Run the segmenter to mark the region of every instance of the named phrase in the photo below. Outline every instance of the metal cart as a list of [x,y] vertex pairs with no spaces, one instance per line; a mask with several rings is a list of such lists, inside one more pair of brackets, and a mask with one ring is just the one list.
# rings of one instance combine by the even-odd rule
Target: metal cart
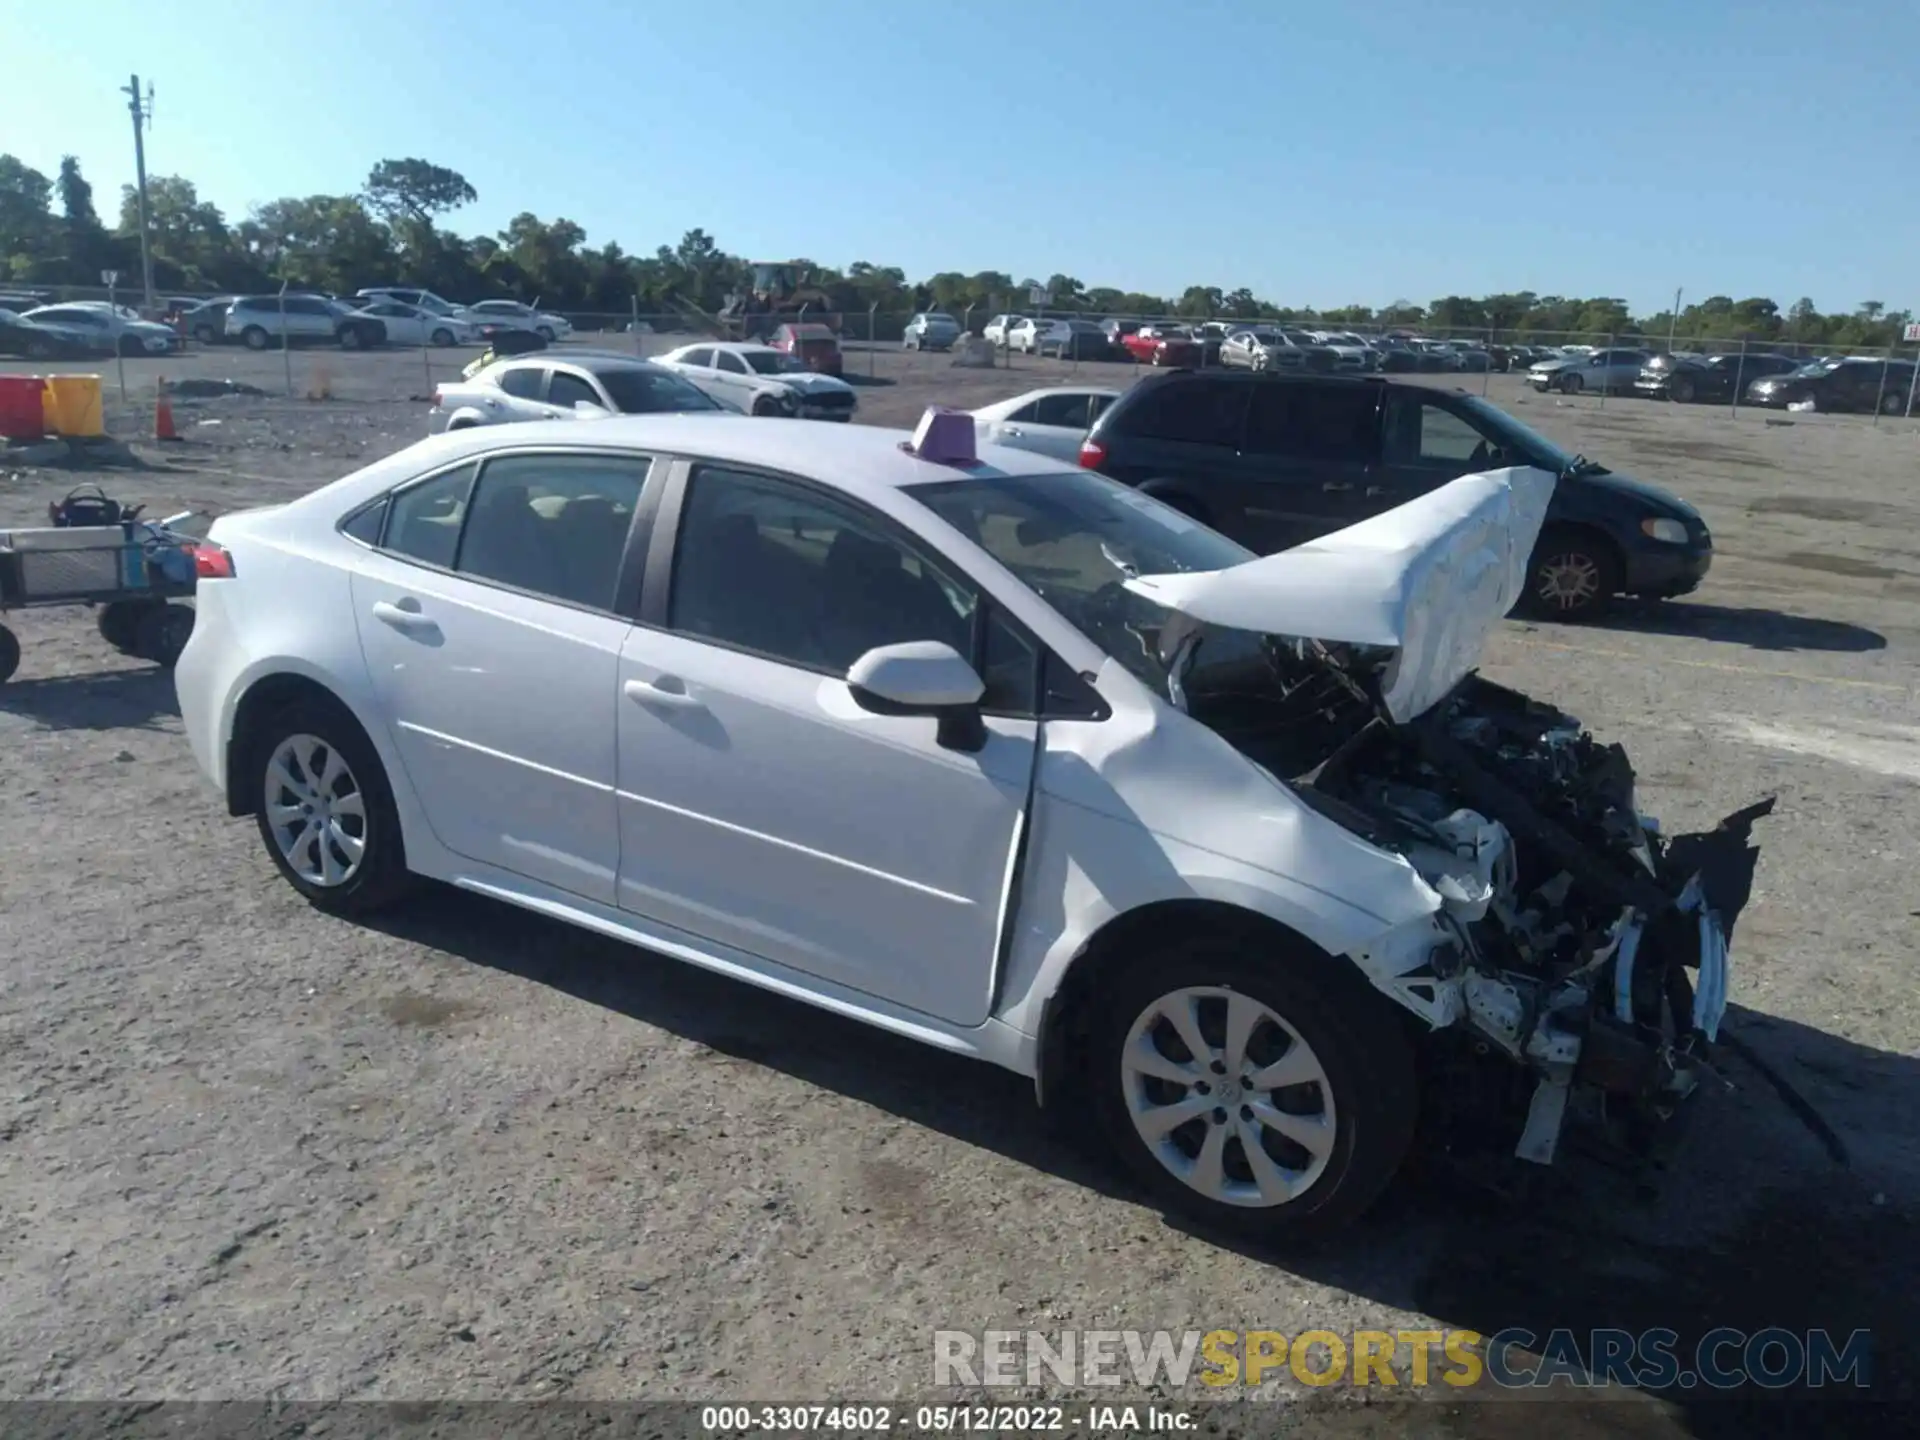
[[[140,520],[141,506],[122,506],[101,494],[76,494],[49,507],[52,526],[0,531],[0,614],[17,609],[81,605],[98,608],[97,625],[101,636],[118,652],[168,667],[176,661],[192,630],[194,610],[184,602],[195,590],[194,539],[177,528],[195,515],[191,510],[157,522]],[[20,663],[18,637],[0,622],[0,684],[11,678]]]

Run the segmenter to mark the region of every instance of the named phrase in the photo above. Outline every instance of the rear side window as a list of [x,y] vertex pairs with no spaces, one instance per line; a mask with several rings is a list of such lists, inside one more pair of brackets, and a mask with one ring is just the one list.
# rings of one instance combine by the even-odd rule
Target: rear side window
[[1251,387],[1238,383],[1221,383],[1204,380],[1179,380],[1136,391],[1137,400],[1116,415],[1119,433],[1139,438],[1234,448],[1239,445]]
[[1044,397],[1037,402],[1034,423],[1084,430],[1090,423],[1088,411],[1088,397],[1083,394],[1062,394]]
[[1372,386],[1282,383],[1257,384],[1247,424],[1247,452],[1321,462],[1365,462],[1374,454],[1378,393]]
[[714,361],[714,351],[709,348],[702,348],[687,352],[681,359],[679,363],[700,368],[711,368]]
[[451,569],[458,547],[461,527],[477,466],[469,464],[419,483],[395,494],[389,504],[390,515],[385,529],[383,549],[437,567]]
[[527,455],[499,458],[488,463],[476,488],[456,561],[459,573],[595,610],[613,610],[622,554],[652,462],[636,457]]

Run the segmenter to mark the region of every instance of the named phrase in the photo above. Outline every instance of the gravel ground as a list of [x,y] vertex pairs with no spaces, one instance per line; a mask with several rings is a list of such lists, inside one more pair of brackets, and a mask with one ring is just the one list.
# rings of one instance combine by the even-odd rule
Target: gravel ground
[[[1624,401],[1543,399],[1496,375],[1489,395],[1564,444],[1677,489],[1704,509],[1721,549],[1708,585],[1686,601],[1626,610],[1601,627],[1506,625],[1488,655],[1490,675],[1564,705],[1631,749],[1652,811],[1670,825],[1696,825],[1774,791],[1756,898],[1738,928],[1732,1027],[1834,1126],[1851,1159],[1839,1167],[1754,1070],[1735,1059],[1657,1198],[1574,1164],[1516,1200],[1432,1176],[1408,1178],[1361,1229],[1323,1252],[1251,1254],[1189,1232],[1146,1206],[1080,1143],[1042,1127],[1026,1083],[473,897],[433,894],[374,928],[333,921],[303,907],[191,770],[167,678],[107,651],[84,610],[12,615],[27,657],[0,702],[0,1395],[12,1398],[926,1398],[935,1328],[1306,1328],[1671,1326],[1689,1338],[1714,1325],[1876,1331],[1875,1393],[1913,1385],[1899,1341],[1920,1325],[1920,1020],[1911,1001],[1919,844],[1920,426],[1827,416],[1766,417]],[[148,470],[0,470],[0,524],[36,522],[48,500],[85,481],[165,510],[234,508],[301,493],[423,435],[428,381],[456,374],[465,352],[291,356],[297,398],[177,399],[183,445],[138,447]],[[1055,361],[982,372],[893,352],[852,357],[867,422],[909,424],[931,400],[980,405],[1065,372]],[[108,405],[115,434],[149,434],[152,378],[230,377],[281,390],[283,357],[222,352],[127,365],[132,406]],[[1683,1391],[1659,1405],[1557,1418],[1574,1433],[1707,1433],[1732,1414]],[[1317,1398],[1283,1412],[1305,1423],[1364,1428],[1365,1410]]]

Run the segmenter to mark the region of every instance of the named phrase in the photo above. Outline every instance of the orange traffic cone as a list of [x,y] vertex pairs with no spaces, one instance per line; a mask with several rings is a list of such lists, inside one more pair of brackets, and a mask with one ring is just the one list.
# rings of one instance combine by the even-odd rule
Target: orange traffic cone
[[177,441],[181,439],[176,429],[167,392],[167,382],[162,378],[157,381],[157,396],[155,418],[155,440],[160,441]]

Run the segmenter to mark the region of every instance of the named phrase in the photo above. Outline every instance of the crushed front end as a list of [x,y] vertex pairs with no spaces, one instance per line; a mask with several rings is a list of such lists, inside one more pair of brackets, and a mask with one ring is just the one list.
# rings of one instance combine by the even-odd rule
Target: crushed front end
[[[1296,657],[1299,701],[1283,726],[1272,708],[1252,725],[1244,712],[1216,728],[1313,806],[1374,843],[1404,855],[1441,898],[1436,913],[1352,957],[1378,986],[1431,1027],[1441,1109],[1472,1110],[1484,1130],[1487,1105],[1511,1102],[1515,1155],[1551,1164],[1570,1116],[1591,1122],[1596,1133],[1636,1156],[1657,1153],[1684,1101],[1708,1076],[1728,993],[1728,944],[1736,918],[1749,899],[1757,857],[1751,826],[1774,807],[1771,798],[1730,816],[1709,832],[1668,836],[1636,809],[1634,770],[1620,745],[1601,743],[1558,709],[1472,675],[1410,723],[1395,723],[1374,698],[1364,667],[1319,646],[1282,643],[1272,656],[1282,676]],[[1206,697],[1197,697],[1196,716],[1209,719]]]

